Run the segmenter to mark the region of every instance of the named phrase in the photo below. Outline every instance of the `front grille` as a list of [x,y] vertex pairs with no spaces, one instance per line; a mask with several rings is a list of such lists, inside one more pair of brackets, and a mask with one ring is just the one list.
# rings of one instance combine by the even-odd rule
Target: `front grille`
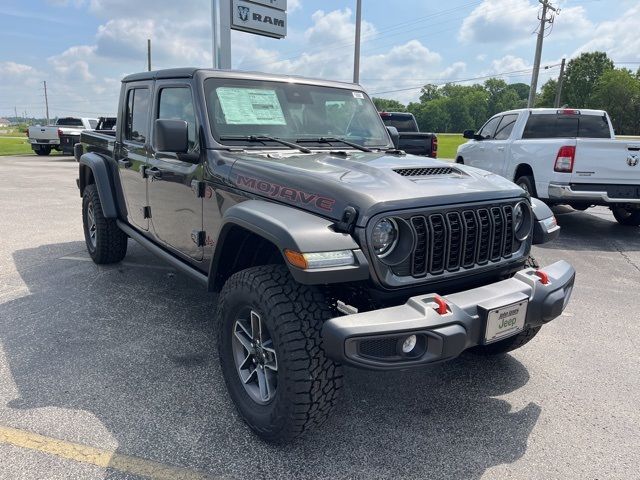
[[419,278],[428,275],[439,275],[446,271],[454,272],[464,268],[468,269],[478,265],[484,265],[490,261],[497,262],[512,256],[514,247],[513,228],[513,207],[508,205],[485,208],[471,208],[455,211],[412,216],[409,223],[414,232],[416,240],[415,247],[411,257],[411,276]]
[[417,168],[402,168],[394,169],[394,173],[395,172],[403,176],[411,177],[424,176],[444,175],[461,174],[460,170],[453,167],[419,167]]

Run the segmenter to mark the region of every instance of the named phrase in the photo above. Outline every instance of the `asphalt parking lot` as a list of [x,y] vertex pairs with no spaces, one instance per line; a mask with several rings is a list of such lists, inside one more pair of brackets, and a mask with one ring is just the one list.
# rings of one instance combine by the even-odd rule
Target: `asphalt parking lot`
[[376,373],[348,369],[342,404],[326,425],[292,445],[277,448],[263,443],[251,434],[230,405],[218,365],[213,327],[215,299],[132,242],[123,264],[99,268],[88,259],[83,241],[79,197],[75,184],[77,164],[71,157],[0,157],[0,479],[29,479],[222,478],[617,479],[639,478],[640,442],[640,229],[618,226],[606,208],[579,212],[566,208],[556,209],[563,232],[558,242],[533,251],[541,264],[568,259],[578,271],[574,295],[565,315],[545,327],[532,343],[505,357],[488,360],[467,356],[440,366],[408,372]]

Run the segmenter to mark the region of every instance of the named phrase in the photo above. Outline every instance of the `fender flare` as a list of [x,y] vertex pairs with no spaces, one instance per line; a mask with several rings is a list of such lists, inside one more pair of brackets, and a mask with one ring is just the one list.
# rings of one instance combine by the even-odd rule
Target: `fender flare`
[[556,224],[550,227],[546,221],[547,220],[554,217],[554,215],[550,207],[540,200],[532,197],[530,200],[534,216],[533,241],[533,245],[546,243],[556,239],[560,233],[560,226]]
[[304,253],[327,251],[352,250],[356,258],[356,265],[325,268],[314,270],[303,270],[286,263],[296,281],[306,284],[337,283],[368,279],[369,275],[368,263],[358,244],[351,235],[337,232],[331,228],[334,222],[320,216],[285,205],[259,200],[247,200],[231,207],[224,212],[209,273],[209,290],[216,290],[217,282],[217,271],[225,246],[226,237],[233,228],[240,227],[270,241],[281,253],[286,249]]
[[79,182],[80,194],[82,195],[86,186],[86,177],[83,173],[83,167],[91,170],[99,195],[104,215],[107,218],[116,218],[118,217],[115,199],[114,195],[107,161],[101,156],[95,153],[86,153],[81,156],[79,160],[79,171],[80,169]]

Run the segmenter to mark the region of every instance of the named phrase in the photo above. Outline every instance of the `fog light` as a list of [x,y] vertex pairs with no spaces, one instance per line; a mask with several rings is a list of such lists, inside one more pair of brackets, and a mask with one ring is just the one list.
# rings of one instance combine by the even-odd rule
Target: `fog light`
[[416,335],[408,335],[404,340],[402,344],[402,352],[406,354],[410,353],[415,347],[417,343],[417,339]]

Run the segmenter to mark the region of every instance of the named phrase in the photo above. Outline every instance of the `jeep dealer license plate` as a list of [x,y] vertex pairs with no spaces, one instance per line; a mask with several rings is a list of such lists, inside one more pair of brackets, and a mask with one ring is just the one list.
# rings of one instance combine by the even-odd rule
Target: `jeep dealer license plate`
[[490,343],[513,335],[523,330],[526,316],[528,301],[524,300],[521,302],[489,311],[487,318],[485,337],[485,343]]

